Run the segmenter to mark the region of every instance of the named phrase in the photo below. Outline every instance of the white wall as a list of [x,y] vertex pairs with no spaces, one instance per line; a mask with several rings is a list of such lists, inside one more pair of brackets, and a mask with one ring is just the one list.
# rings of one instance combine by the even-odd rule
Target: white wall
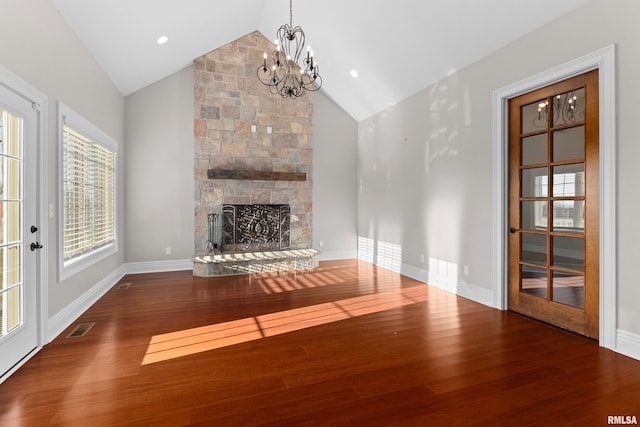
[[[1,5],[2,14],[0,60],[0,65],[48,97],[48,111],[46,139],[48,150],[45,154],[48,162],[47,191],[50,203],[57,204],[57,100],[61,101],[119,142],[120,154],[123,150],[124,132],[124,98],[63,20],[49,0],[2,0]],[[118,252],[84,271],[62,282],[57,282],[57,263],[58,247],[56,218],[49,219],[48,234],[43,240],[48,252],[48,319],[56,318],[104,279],[118,271],[124,260],[122,245],[125,236],[122,227],[118,236],[120,247]],[[124,170],[123,157],[119,154],[117,186],[119,210],[117,220],[120,224],[124,223],[123,185]]]
[[[638,132],[636,123],[640,108],[637,95],[640,91],[640,57],[636,54],[640,32],[637,19],[640,14],[640,2],[624,0],[593,0],[584,6],[528,35],[383,112],[359,123],[358,157],[359,165],[358,234],[387,250],[374,252],[378,264],[395,254],[399,257],[397,268],[445,287],[470,287],[481,293],[494,291],[492,249],[492,92],[508,85],[612,44],[617,47],[618,218],[618,328],[637,337],[640,333],[640,294],[635,267],[640,251],[635,241],[640,232],[640,224],[636,219],[640,204],[635,187],[640,180]],[[464,266],[469,266],[469,276],[464,276]],[[420,262],[420,254],[425,254],[425,263]]]
[[353,258],[357,257],[357,202],[356,166],[357,152],[357,122],[323,93],[318,91],[314,94],[313,133],[312,139],[313,151],[313,246],[321,250],[320,260]]
[[[126,165],[126,230],[125,257],[127,263],[152,262],[171,260],[189,260],[193,255],[194,211],[194,134],[193,129],[194,87],[192,66],[127,96],[125,102],[126,123],[125,130],[127,144],[125,149]],[[166,247],[171,248],[171,254],[166,254]]]

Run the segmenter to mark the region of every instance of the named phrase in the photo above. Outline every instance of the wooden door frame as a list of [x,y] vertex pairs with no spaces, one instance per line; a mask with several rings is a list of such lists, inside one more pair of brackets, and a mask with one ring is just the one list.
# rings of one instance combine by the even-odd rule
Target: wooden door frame
[[37,255],[36,276],[36,311],[37,347],[14,367],[0,377],[0,384],[39,351],[48,339],[46,334],[48,322],[48,246],[49,239],[48,190],[47,182],[48,176],[47,122],[48,118],[48,97],[0,65],[0,84],[12,92],[32,103],[33,107],[37,112],[37,121],[36,150],[37,154],[36,163],[37,173],[36,182],[38,194],[36,196],[36,218],[38,222],[39,234],[43,248],[38,251]]
[[600,346],[614,350],[616,346],[617,318],[617,289],[616,250],[617,246],[616,223],[617,214],[616,195],[615,61],[615,46],[611,45],[597,51],[497,90],[493,92],[493,187],[494,210],[493,219],[494,236],[493,241],[494,281],[495,285],[494,300],[494,307],[503,310],[507,309],[508,282],[507,264],[508,160],[508,103],[509,99],[594,69],[599,69],[599,96],[600,192],[600,272],[599,342]]

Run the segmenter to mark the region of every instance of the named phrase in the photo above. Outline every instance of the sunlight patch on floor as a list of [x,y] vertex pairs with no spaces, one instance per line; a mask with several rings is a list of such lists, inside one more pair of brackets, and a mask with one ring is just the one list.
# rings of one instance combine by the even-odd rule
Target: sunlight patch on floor
[[272,313],[268,314],[158,335],[152,337],[141,365],[146,365],[247,342],[335,322],[358,316],[380,312],[427,301],[429,292],[428,286],[416,286],[395,291],[379,293]]

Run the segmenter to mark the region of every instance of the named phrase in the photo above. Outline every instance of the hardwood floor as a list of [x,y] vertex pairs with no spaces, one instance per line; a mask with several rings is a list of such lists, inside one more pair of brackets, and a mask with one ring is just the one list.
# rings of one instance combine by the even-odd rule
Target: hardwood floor
[[[312,272],[256,275],[227,278],[195,278],[188,272],[129,275],[120,280],[132,284],[128,289],[112,289],[65,332],[0,385],[0,426],[124,426],[199,425],[205,426],[300,425],[374,426],[378,425],[445,426],[607,425],[609,416],[640,416],[640,362],[604,349],[594,341],[509,312],[497,311],[361,261],[324,262]],[[95,326],[83,337],[65,338],[76,325],[95,321]]]

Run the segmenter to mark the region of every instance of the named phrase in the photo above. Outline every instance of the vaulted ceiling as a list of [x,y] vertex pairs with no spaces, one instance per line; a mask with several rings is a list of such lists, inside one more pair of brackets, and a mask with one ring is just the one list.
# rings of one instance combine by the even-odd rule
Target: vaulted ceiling
[[[327,0],[321,1],[293,0],[293,25],[300,25],[306,33],[307,44],[312,46],[321,69],[324,92],[356,120],[360,121],[413,94],[446,76],[476,61],[529,32],[583,4],[589,0]],[[279,25],[289,22],[289,0],[50,0],[123,94],[127,95],[188,66],[193,59],[256,30],[272,40]],[[167,44],[159,45],[155,42],[161,34],[169,37]],[[357,80],[350,76],[351,69],[359,71]]]

